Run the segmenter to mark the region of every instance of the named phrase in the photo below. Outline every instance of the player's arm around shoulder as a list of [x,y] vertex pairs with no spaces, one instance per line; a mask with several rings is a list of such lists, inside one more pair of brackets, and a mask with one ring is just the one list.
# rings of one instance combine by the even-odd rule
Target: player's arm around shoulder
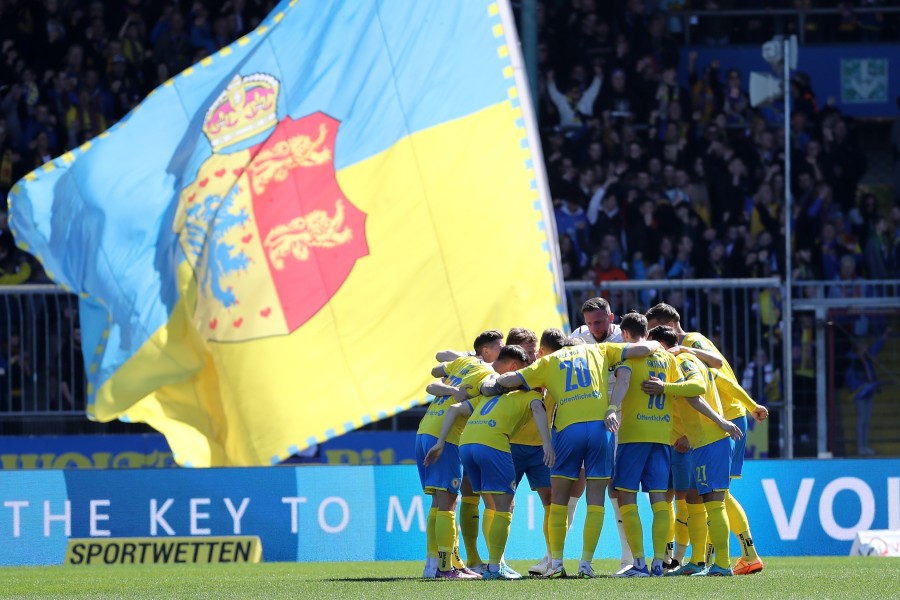
[[470,397],[471,385],[467,384],[456,386],[450,385],[440,380],[436,380],[426,386],[426,393],[433,395],[437,397],[442,396],[451,396],[459,402],[465,400]]
[[475,355],[471,352],[465,352],[449,349],[437,351],[435,357],[437,361],[444,363],[448,363],[460,358]]
[[489,396],[501,395],[517,389],[524,388],[528,390],[539,387],[544,382],[538,381],[533,384],[525,377],[530,377],[532,380],[540,378],[534,374],[540,373],[540,370],[546,363],[547,356],[538,359],[530,365],[517,371],[511,371],[494,377],[490,377],[483,382],[480,387],[480,392],[482,395]]
[[637,358],[647,356],[662,348],[659,342],[652,340],[646,340],[644,341],[620,344],[623,346],[620,359],[618,360],[623,360],[629,358]]
[[719,369],[723,366],[724,360],[718,352],[701,347],[693,346],[674,346],[668,350],[674,355],[685,354],[689,354],[699,359],[711,368]]
[[443,451],[448,436],[457,418],[461,415],[467,417],[471,415],[473,411],[473,407],[471,402],[467,400],[466,401],[457,403],[450,406],[443,418],[441,429],[438,439],[428,452],[425,457],[423,464],[426,466],[433,464],[439,459]]

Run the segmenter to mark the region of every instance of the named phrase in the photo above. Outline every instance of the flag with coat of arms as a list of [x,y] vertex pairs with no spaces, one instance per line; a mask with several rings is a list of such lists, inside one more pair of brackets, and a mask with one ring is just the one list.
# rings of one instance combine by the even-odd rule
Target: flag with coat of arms
[[505,1],[284,1],[251,33],[164,83],[112,129],[27,175],[10,193],[10,224],[19,245],[36,256],[54,280],[79,295],[90,419],[145,422],[165,434],[179,465],[273,465],[304,448],[426,402],[424,388],[438,348],[467,349],[480,330],[497,328],[566,326],[552,215],[511,12]]

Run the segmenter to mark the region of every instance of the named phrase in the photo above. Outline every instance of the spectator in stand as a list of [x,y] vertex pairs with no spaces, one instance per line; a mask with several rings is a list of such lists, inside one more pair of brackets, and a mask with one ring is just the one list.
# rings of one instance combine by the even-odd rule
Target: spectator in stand
[[574,244],[571,237],[567,233],[562,233],[558,236],[560,251],[562,268],[564,279],[572,281],[582,280],[588,265],[588,260],[587,255]]
[[709,245],[709,250],[705,261],[704,261],[699,273],[699,278],[710,279],[729,278],[728,265],[726,260],[724,244],[718,240],[713,240]]
[[741,87],[741,77],[740,73],[737,69],[733,68],[728,70],[726,80],[726,86],[724,92],[724,100],[722,108],[727,119],[728,125],[746,125],[749,121],[749,111],[750,107],[749,96]]
[[635,117],[638,101],[634,94],[627,88],[626,71],[621,68],[616,68],[611,74],[609,86],[603,86],[597,100],[597,114],[602,117],[605,127],[610,127],[617,123],[630,121]]
[[599,285],[603,282],[618,281],[625,281],[629,279],[627,274],[617,265],[612,262],[612,255],[609,250],[602,248],[595,254],[592,264],[592,277],[595,284]]
[[849,360],[845,377],[846,388],[851,392],[857,411],[856,436],[857,453],[861,456],[871,456],[877,453],[869,444],[869,432],[875,395],[880,392],[883,381],[880,381],[876,371],[874,358],[882,349],[890,330],[886,327],[869,347],[863,339],[857,339],[853,346],[853,350],[846,356]]
[[846,121],[838,115],[826,119],[822,126],[823,149],[828,155],[833,166],[835,199],[845,213],[854,207],[857,189],[860,181],[867,168],[867,159],[858,144],[855,137],[850,131]]
[[15,285],[27,282],[32,273],[31,265],[26,254],[18,251],[7,223],[7,216],[4,211],[0,216],[0,285]]
[[898,272],[897,266],[894,262],[894,241],[890,233],[887,221],[883,216],[876,221],[865,245],[865,262],[868,275],[871,279],[884,280],[895,278]]
[[756,350],[755,358],[749,362],[744,370],[741,385],[758,404],[767,406],[780,400],[780,393],[778,389],[780,370],[769,361],[768,351],[761,347]]
[[585,126],[585,121],[593,115],[593,105],[601,89],[602,77],[602,71],[601,67],[595,67],[594,77],[590,85],[584,90],[577,81],[571,81],[564,96],[557,87],[554,71],[547,72],[547,87],[549,95],[559,113],[559,126],[567,131],[579,129]]

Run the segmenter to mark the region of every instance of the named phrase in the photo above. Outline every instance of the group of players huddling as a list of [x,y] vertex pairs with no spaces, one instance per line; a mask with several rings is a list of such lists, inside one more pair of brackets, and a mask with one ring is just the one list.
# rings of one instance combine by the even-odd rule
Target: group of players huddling
[[[686,576],[725,576],[759,573],[764,566],[754,547],[746,514],[729,490],[731,479],[741,477],[748,413],[760,423],[769,415],[739,385],[729,364],[708,339],[698,333],[682,331],[679,314],[671,305],[657,304],[645,314],[628,312],[617,326],[607,300],[593,297],[582,306],[585,324],[568,337],[557,329],[546,329],[539,340],[530,329],[512,328],[505,341],[500,331],[485,331],[476,338],[473,352],[439,351],[428,393],[435,395],[417,431],[416,456],[423,490],[433,498],[427,521],[427,556],[424,576],[452,579],[520,579],[502,559],[510,530],[516,486],[525,475],[543,503],[546,555],[528,574],[549,579],[567,577],[563,562],[565,538],[581,493],[587,502],[581,559],[576,574],[581,578],[597,577],[591,564],[603,525],[607,493],[614,509],[622,548],[622,563],[615,577]],[[643,531],[635,500],[639,491],[648,492],[652,511],[652,557],[645,554]],[[742,546],[741,556],[732,568],[729,551],[730,532],[734,532]],[[479,520],[490,556],[485,562],[478,553]],[[457,506],[460,493],[459,524],[467,559],[461,560],[457,532]],[[683,560],[690,545],[690,561]]]

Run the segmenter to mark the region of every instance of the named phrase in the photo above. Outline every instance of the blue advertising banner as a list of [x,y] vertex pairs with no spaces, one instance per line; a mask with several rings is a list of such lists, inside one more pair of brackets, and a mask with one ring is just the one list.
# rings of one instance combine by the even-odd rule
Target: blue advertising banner
[[[68,538],[173,537],[252,535],[261,537],[265,561],[330,561],[417,560],[424,557],[426,516],[431,500],[422,494],[413,465],[348,467],[308,466],[271,468],[11,471],[0,472],[0,565],[62,564]],[[750,516],[755,543],[762,555],[847,555],[857,529],[900,529],[900,459],[872,460],[839,460],[755,461],[745,465],[745,476],[731,488]],[[545,553],[542,533],[543,509],[537,495],[522,485],[517,493],[516,506],[506,556],[511,559],[537,559]],[[617,557],[620,549],[611,511],[607,513],[597,557]],[[584,507],[580,503],[566,549],[567,559],[580,557]],[[638,507],[646,524],[652,516],[643,494]]]

